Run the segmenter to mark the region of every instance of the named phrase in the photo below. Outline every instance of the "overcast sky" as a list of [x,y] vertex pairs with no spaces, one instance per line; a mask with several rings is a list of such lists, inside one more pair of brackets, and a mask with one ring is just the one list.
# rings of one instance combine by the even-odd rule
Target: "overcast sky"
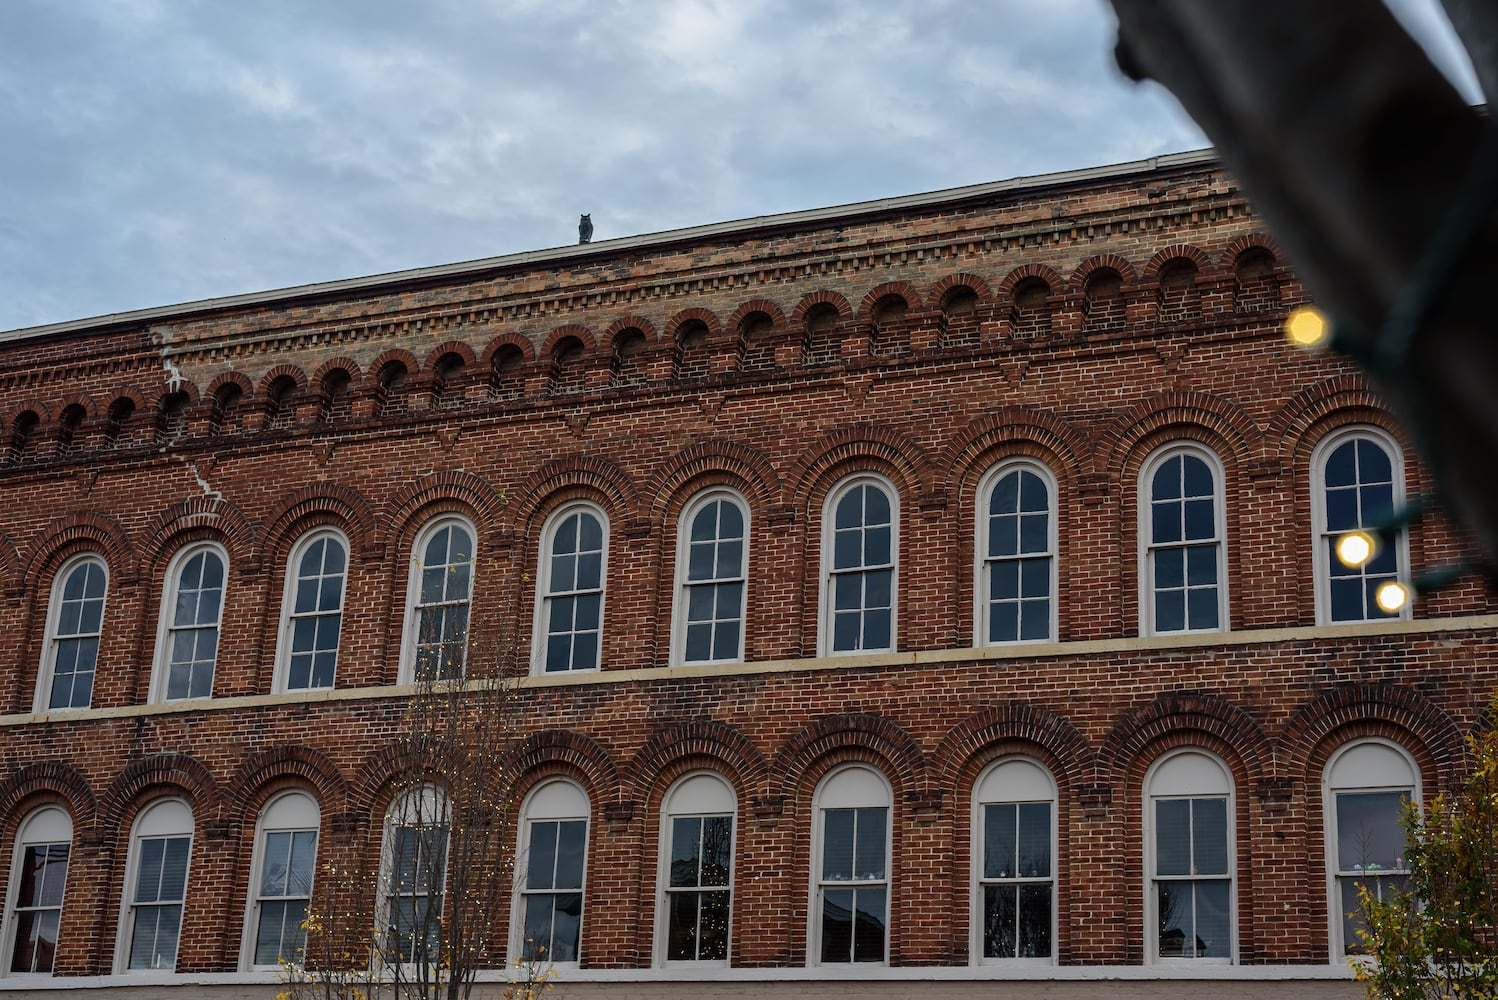
[[[1128,84],[1113,67],[1113,15],[1100,0],[258,0],[0,0],[0,330],[219,296],[573,244],[579,212],[592,212],[596,240],[1135,159],[1205,146],[1200,132],[1158,87]],[[1455,51],[1435,0],[1399,0],[1439,52]]]

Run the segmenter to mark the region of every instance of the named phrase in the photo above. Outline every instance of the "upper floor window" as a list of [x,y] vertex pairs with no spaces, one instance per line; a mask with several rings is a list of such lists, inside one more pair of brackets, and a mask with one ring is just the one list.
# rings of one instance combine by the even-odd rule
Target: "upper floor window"
[[971,953],[985,962],[1006,959],[1053,959],[1056,885],[1054,865],[1056,834],[1054,823],[1056,791],[1049,773],[1030,760],[1010,758],[986,770],[974,788],[975,861],[978,867],[974,903],[974,947]]
[[1143,580],[1142,629],[1147,634],[1220,630],[1226,627],[1226,592],[1221,467],[1215,455],[1197,446],[1183,445],[1166,448],[1152,456],[1141,473],[1141,513],[1143,520],[1144,553],[1141,562]]
[[979,568],[977,581],[979,645],[1055,639],[1056,631],[1056,547],[1054,478],[1044,466],[1027,461],[1004,463],[984,477],[979,486],[977,507]]
[[543,533],[537,631],[537,666],[542,673],[598,669],[600,665],[601,627],[605,585],[607,538],[607,520],[602,510],[590,504],[579,503],[566,506],[551,516]]
[[10,959],[6,969],[10,975],[49,974],[53,971],[72,840],[72,825],[68,814],[56,807],[47,807],[32,813],[19,827],[10,881],[5,942]]
[[62,566],[55,579],[48,620],[49,636],[45,650],[38,695],[38,710],[86,708],[90,705],[98,657],[107,587],[107,569],[102,559],[90,553],[70,560]]
[[678,782],[667,794],[663,804],[660,918],[657,940],[663,942],[659,957],[668,962],[728,962],[731,919],[732,869],[736,799],[728,783],[713,773],[696,773]]
[[527,960],[570,963],[579,961],[581,919],[583,914],[589,802],[583,790],[571,781],[559,779],[546,782],[527,795],[521,812],[520,853],[515,866],[524,876],[518,880],[512,927],[511,954]]
[[376,926],[382,928],[382,960],[388,965],[434,965],[441,960],[441,917],[445,885],[449,827],[448,803],[445,794],[434,785],[423,785],[396,798],[387,809],[384,826]]
[[299,542],[288,563],[281,641],[283,686],[287,691],[327,688],[333,687],[339,645],[347,566],[347,546],[341,535],[328,531],[320,531],[307,536]]
[[407,626],[409,676],[419,681],[444,680],[462,677],[466,658],[475,551],[473,530],[467,522],[454,518],[443,518],[426,525],[414,544]]
[[683,513],[678,546],[678,606],[673,617],[677,631],[677,661],[691,663],[736,661],[743,658],[746,567],[747,517],[743,502],[736,494],[714,490],[696,499]]
[[1234,901],[1233,794],[1231,778],[1223,762],[1201,750],[1180,750],[1155,763],[1146,779],[1146,832],[1149,887],[1146,923],[1151,959],[1212,959],[1230,962],[1234,956]]
[[823,519],[822,653],[893,651],[895,643],[896,554],[898,550],[897,510],[894,487],[881,477],[861,476],[844,481],[829,495]]
[[810,952],[820,964],[885,961],[887,952],[890,879],[890,852],[889,835],[892,792],[882,775],[868,767],[850,766],[836,770],[824,780],[817,791],[813,839],[814,869]]
[[276,797],[262,810],[256,830],[247,933],[247,967],[251,969],[273,969],[302,962],[305,943],[305,927],[314,876],[320,812],[311,797],[298,791]]
[[216,663],[227,574],[227,560],[222,548],[213,544],[197,544],[183,549],[169,564],[162,606],[161,642],[158,665],[157,698],[166,701],[211,697]]
[[1382,740],[1362,740],[1340,749],[1327,764],[1323,782],[1323,799],[1328,865],[1331,960],[1340,963],[1345,955],[1361,952],[1359,930],[1364,926],[1359,888],[1365,889],[1378,900],[1391,890],[1405,888],[1410,873],[1405,860],[1408,834],[1400,820],[1405,803],[1419,801],[1420,782],[1416,766],[1403,749]]
[[137,818],[131,838],[120,940],[120,968],[127,971],[152,970],[171,972],[175,970],[183,917],[194,816],[188,806],[180,800],[164,800],[151,805]]
[[1372,428],[1358,428],[1335,433],[1319,444],[1313,455],[1314,483],[1313,517],[1317,540],[1315,556],[1318,622],[1323,624],[1366,621],[1401,617],[1405,611],[1385,612],[1374,598],[1380,584],[1397,579],[1407,560],[1405,533],[1380,541],[1370,559],[1360,567],[1348,567],[1339,560],[1334,550],[1338,536],[1350,531],[1367,530],[1376,535],[1377,526],[1387,522],[1404,498],[1404,480],[1400,449],[1385,433]]

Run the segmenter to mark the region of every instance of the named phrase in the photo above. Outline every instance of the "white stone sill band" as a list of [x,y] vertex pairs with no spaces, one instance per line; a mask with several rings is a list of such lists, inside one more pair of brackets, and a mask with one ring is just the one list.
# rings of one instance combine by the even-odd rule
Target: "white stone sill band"
[[[1498,614],[1345,625],[1297,627],[1049,643],[1038,643],[871,654],[851,654],[789,660],[590,671],[516,678],[521,689],[595,685],[825,671],[1141,653],[1188,649],[1210,650],[1309,641],[1345,641],[1380,636],[1423,635],[1498,629]],[[416,686],[407,684],[204,699],[103,708],[20,714],[0,716],[0,728],[29,725],[255,708],[406,697],[416,692]]]
[[[711,982],[720,983],[894,981],[917,982],[996,981],[1028,982],[1177,981],[1233,981],[1246,982],[1343,981],[1353,979],[1350,965],[1225,965],[1184,963],[1146,966],[1049,966],[919,967],[841,966],[834,968],[728,968],[634,969],[622,970],[568,969],[559,973],[557,983],[592,983]],[[280,983],[276,973],[221,973],[187,974],[142,973],[91,977],[24,977],[0,978],[0,992],[11,990],[116,989],[157,986],[254,986]],[[479,982],[504,982],[507,977],[499,970],[479,974]]]

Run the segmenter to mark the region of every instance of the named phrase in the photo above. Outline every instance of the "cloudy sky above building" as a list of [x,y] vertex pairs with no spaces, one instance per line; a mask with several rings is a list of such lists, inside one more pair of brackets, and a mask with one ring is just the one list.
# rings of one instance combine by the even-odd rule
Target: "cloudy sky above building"
[[[1136,159],[1204,146],[1201,134],[1161,89],[1125,82],[1113,64],[1114,22],[1100,0],[261,0],[0,0],[0,330],[199,299],[573,244],[579,212],[591,212],[596,240]],[[1405,17],[1451,65],[1456,50],[1434,0],[1399,0]]]

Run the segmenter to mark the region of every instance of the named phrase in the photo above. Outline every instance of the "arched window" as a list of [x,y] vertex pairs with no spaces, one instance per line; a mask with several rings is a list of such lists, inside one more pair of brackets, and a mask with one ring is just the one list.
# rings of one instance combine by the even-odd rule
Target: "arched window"
[[546,782],[531,792],[523,803],[517,870],[525,876],[517,880],[518,888],[512,920],[511,954],[526,961],[578,962],[580,950],[580,930],[583,913],[589,801],[583,790],[572,781],[558,779]]
[[315,870],[320,817],[316,803],[306,793],[292,792],[275,797],[261,812],[256,829],[246,944],[246,969],[273,969],[285,964],[300,964],[303,958],[306,920]]
[[1054,959],[1056,907],[1055,846],[1055,786],[1047,770],[1027,759],[1010,758],[993,765],[980,777],[974,788],[975,885],[972,956],[982,962],[1010,959]]
[[819,964],[883,963],[887,955],[890,876],[890,813],[893,793],[882,775],[868,767],[849,766],[833,771],[817,789],[812,851],[815,861],[809,952]]
[[55,807],[45,807],[29,815],[19,827],[11,872],[5,944],[11,959],[6,968],[9,975],[49,974],[53,971],[72,840],[72,824],[67,812]]
[[406,677],[421,681],[453,679],[463,677],[468,641],[469,620],[475,556],[474,533],[468,522],[455,518],[441,518],[427,525],[418,536],[414,544],[411,576],[408,586],[408,614],[406,626]]
[[729,662],[743,659],[746,576],[747,511],[739,495],[723,490],[712,490],[696,498],[684,511],[680,523],[677,559],[678,594],[675,615],[677,660],[684,663]]
[[1374,898],[1381,899],[1392,889],[1404,888],[1410,875],[1405,861],[1407,834],[1399,819],[1405,803],[1420,800],[1420,779],[1414,762],[1403,749],[1387,741],[1370,739],[1355,742],[1338,750],[1328,762],[1323,779],[1323,806],[1327,844],[1331,961],[1341,963],[1345,955],[1361,952],[1358,933],[1363,925],[1359,888],[1366,888]]
[[1339,431],[1320,443],[1313,454],[1314,488],[1313,518],[1317,539],[1315,556],[1317,619],[1320,624],[1369,621],[1409,616],[1407,611],[1388,613],[1380,608],[1374,598],[1379,585],[1398,578],[1407,561],[1407,537],[1403,531],[1379,539],[1373,557],[1361,567],[1346,567],[1334,553],[1337,538],[1347,531],[1368,530],[1377,537],[1377,527],[1386,522],[1404,500],[1404,477],[1401,453],[1394,441],[1381,431],[1365,427]]
[[381,956],[386,965],[429,965],[439,962],[441,941],[440,924],[445,885],[449,827],[448,800],[441,789],[429,784],[407,791],[391,802],[385,817],[376,921],[382,932]]
[[163,598],[156,698],[166,701],[211,697],[216,663],[227,574],[227,558],[222,548],[214,544],[196,544],[184,548],[173,559],[168,568]]
[[294,548],[288,561],[283,609],[280,677],[285,690],[325,689],[333,687],[339,645],[347,566],[347,545],[342,535],[330,530],[318,530],[303,537]]
[[540,599],[537,612],[536,670],[547,673],[599,669],[600,663],[601,629],[607,559],[607,518],[603,511],[590,503],[569,504],[551,515],[543,532],[541,563],[538,574]]
[[1233,789],[1228,769],[1218,758],[1200,750],[1183,750],[1166,756],[1153,765],[1145,781],[1148,891],[1146,926],[1151,960],[1190,959],[1230,961],[1235,957]]
[[73,558],[62,565],[54,581],[48,619],[48,638],[41,671],[37,702],[38,711],[90,707],[98,656],[107,588],[107,568],[103,560],[94,553]]
[[1142,570],[1141,630],[1145,634],[1220,630],[1226,628],[1227,594],[1225,565],[1221,466],[1214,454],[1194,445],[1176,445],[1161,450],[1151,457],[1141,472]]
[[194,825],[191,809],[182,801],[173,799],[156,802],[141,813],[132,830],[120,940],[119,967],[122,971],[150,970],[174,972],[182,923]]
[[714,773],[698,772],[678,781],[664,798],[661,828],[661,895],[658,907],[658,960],[669,962],[728,962],[729,950],[736,799],[730,784]]
[[1054,479],[1047,467],[1027,460],[1002,464],[982,479],[977,496],[979,566],[976,591],[978,603],[978,645],[1030,641],[1050,641],[1056,638],[1056,512]]
[[846,480],[830,493],[823,516],[822,569],[822,655],[850,652],[888,651],[895,649],[896,621],[895,593],[898,544],[898,513],[893,486],[884,478],[864,475]]

